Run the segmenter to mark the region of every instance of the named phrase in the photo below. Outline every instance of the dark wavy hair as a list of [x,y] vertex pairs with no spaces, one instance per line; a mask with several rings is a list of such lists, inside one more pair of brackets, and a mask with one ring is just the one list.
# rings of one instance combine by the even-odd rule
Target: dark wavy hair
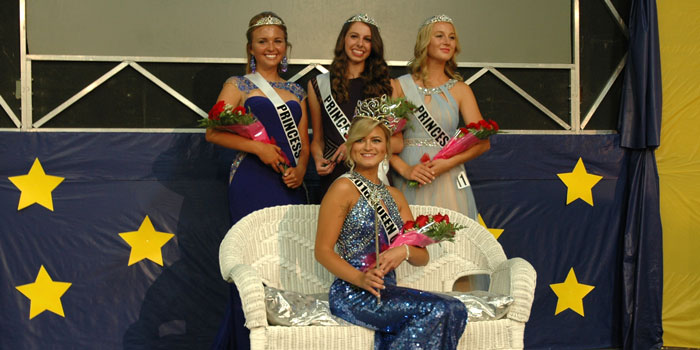
[[[361,78],[365,81],[365,85],[363,93],[368,97],[377,97],[383,94],[391,95],[392,91],[389,74],[389,70],[384,57],[384,50],[383,43],[378,28],[373,25],[362,22],[370,28],[371,36],[371,49],[370,54],[366,60],[364,70],[361,74]],[[348,65],[348,59],[345,49],[345,38],[351,25],[357,22],[346,22],[343,26],[338,36],[334,51],[334,58],[331,64],[330,69],[331,86],[333,96],[338,103],[343,103],[349,99],[348,87],[349,81],[345,75]]]
[[[247,43],[246,44],[246,54],[247,58],[246,73],[252,73],[250,66],[251,58],[252,56],[250,52],[252,47],[252,38],[253,32],[260,26],[252,27],[261,18],[270,16],[275,17],[279,19],[284,23],[284,21],[278,15],[273,12],[269,11],[264,11],[252,17],[249,22],[249,26],[246,32]],[[291,50],[292,44],[288,41],[288,37],[286,25],[277,25],[283,31],[286,47],[287,55]],[[282,68],[278,64],[278,73],[280,73]]]

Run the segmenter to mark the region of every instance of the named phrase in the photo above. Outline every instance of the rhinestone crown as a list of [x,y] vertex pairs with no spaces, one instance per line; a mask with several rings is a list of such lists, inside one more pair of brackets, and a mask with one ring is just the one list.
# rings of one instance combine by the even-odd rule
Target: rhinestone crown
[[423,27],[430,24],[440,22],[444,22],[453,23],[453,21],[451,18],[444,14],[440,14],[429,18],[425,21],[421,27]]
[[380,97],[376,97],[359,100],[355,109],[355,117],[369,118],[382,123],[389,127],[392,125],[390,119],[395,118],[394,111],[401,104],[399,103],[391,104],[386,94],[385,94]]
[[349,18],[346,22],[346,23],[357,22],[362,22],[368,24],[370,24],[378,28],[379,28],[374,18],[370,17],[368,14],[364,13],[362,14],[357,14]]
[[250,28],[259,26],[270,25],[274,25],[285,26],[284,22],[280,18],[273,16],[266,16],[261,18],[252,25],[251,24]]

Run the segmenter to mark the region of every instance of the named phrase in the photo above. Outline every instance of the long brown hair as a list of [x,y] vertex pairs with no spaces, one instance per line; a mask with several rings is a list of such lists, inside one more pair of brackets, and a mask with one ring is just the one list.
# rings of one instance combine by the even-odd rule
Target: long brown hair
[[[383,42],[377,27],[368,23],[360,22],[365,24],[370,28],[371,38],[371,49],[370,54],[366,60],[363,72],[360,74],[365,83],[363,93],[368,97],[377,97],[385,94],[390,95],[392,91],[389,75],[389,70],[384,58],[384,53]],[[357,22],[346,22],[343,26],[338,36],[334,51],[334,58],[330,67],[331,88],[333,96],[338,103],[343,103],[349,99],[348,87],[349,81],[345,75],[348,65],[348,59],[345,49],[345,38],[351,25]]]
[[[253,33],[259,26],[252,27],[256,22],[262,18],[270,16],[278,19],[284,23],[284,21],[278,15],[273,12],[269,11],[264,11],[252,17],[249,22],[249,26],[246,32],[247,43],[246,44],[246,54],[247,58],[246,73],[252,73],[250,65],[252,55],[250,52],[252,47],[252,43]],[[291,51],[292,44],[288,41],[288,37],[286,25],[276,25],[283,31],[286,47],[286,54]],[[278,73],[280,73],[282,68],[278,64]]]
[[[413,77],[418,78],[425,84],[427,79],[427,59],[428,51],[427,49],[430,43],[432,35],[432,30],[435,24],[434,22],[421,27],[419,30],[414,48],[414,58],[409,61],[408,68],[409,72]],[[444,71],[448,77],[462,81],[464,80],[457,71],[456,56],[460,53],[461,49],[455,27],[452,23],[450,23],[455,31],[455,40],[456,42],[455,51],[452,57],[446,63]]]

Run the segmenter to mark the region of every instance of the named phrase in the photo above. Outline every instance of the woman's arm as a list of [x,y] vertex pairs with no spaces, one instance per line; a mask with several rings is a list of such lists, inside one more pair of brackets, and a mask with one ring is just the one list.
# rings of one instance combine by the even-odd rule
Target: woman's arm
[[308,102],[308,109],[311,121],[311,126],[313,133],[313,139],[311,143],[310,153],[314,161],[317,173],[322,176],[330,174],[333,170],[335,166],[335,163],[328,160],[323,157],[323,152],[325,145],[320,101],[317,95],[311,80],[310,79],[307,86]]
[[[379,257],[379,266],[383,273],[386,273],[397,268],[408,256],[408,261],[411,265],[418,266],[425,266],[429,261],[429,256],[428,252],[425,248],[421,248],[414,246],[408,246],[408,251],[404,245],[392,248],[381,253]],[[389,187],[389,190],[397,205],[403,221],[414,220],[408,203],[401,191],[393,187]]]
[[404,97],[404,93],[398,79],[393,78],[389,80],[392,88],[392,96],[393,98]]
[[[264,143],[246,138],[229,132],[221,131],[212,128],[208,128],[205,135],[207,141],[220,146],[245,152],[255,154],[264,164],[268,165],[280,174],[283,169],[279,164],[284,162],[284,158],[280,155],[281,149],[277,146]],[[243,99],[243,95],[239,89],[232,83],[225,83],[218,97],[217,101],[225,100],[225,103],[235,106],[242,105]]]
[[395,169],[397,173],[407,180],[413,180],[418,182],[419,184],[424,185],[432,182],[436,176],[433,170],[427,165],[423,163],[420,163],[412,165],[407,164],[398,154],[393,154],[389,160],[391,167]]
[[379,295],[377,289],[384,289],[383,274],[377,269],[370,269],[363,273],[348,263],[335,252],[334,247],[338,239],[343,224],[347,215],[354,204],[359,198],[359,193],[349,179],[341,178],[332,184],[323,199],[319,210],[317,232],[314,252],[316,260],[320,263],[330,272],[339,278],[366,290],[375,295]]

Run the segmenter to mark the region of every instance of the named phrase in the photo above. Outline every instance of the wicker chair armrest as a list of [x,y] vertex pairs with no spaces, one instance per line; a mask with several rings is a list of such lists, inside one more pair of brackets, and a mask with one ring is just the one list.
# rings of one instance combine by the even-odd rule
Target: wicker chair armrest
[[521,258],[512,258],[500,264],[491,276],[491,282],[490,291],[501,294],[512,296],[514,300],[508,312],[507,317],[515,321],[523,322],[527,322],[529,318],[534,297],[536,282],[536,272],[530,263]]
[[246,321],[245,326],[250,329],[258,327],[264,327],[268,326],[265,303],[264,287],[262,281],[257,272],[252,266],[240,264],[232,267],[229,276],[225,276],[226,280],[234,283],[239,293],[241,299],[242,307]]

